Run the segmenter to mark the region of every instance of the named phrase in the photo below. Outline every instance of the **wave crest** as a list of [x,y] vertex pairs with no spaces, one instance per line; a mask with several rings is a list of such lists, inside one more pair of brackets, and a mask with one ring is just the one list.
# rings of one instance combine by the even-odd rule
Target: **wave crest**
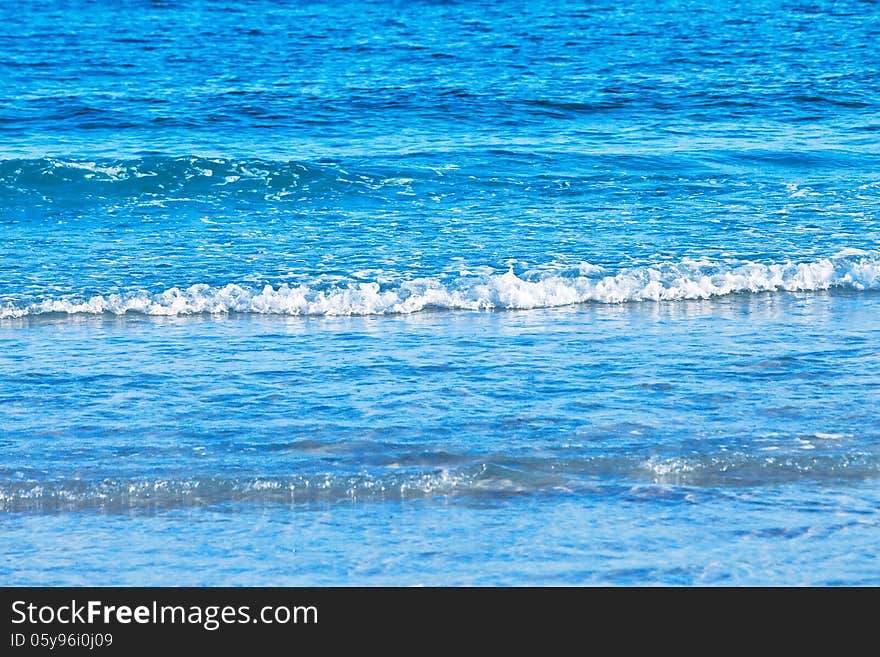
[[141,158],[81,160],[49,158],[0,160],[0,199],[20,203],[22,196],[32,201],[47,198],[133,198],[144,197],[150,200],[234,196],[238,198],[279,199],[289,195],[333,195],[377,190],[387,185],[399,186],[401,179],[386,177],[377,172],[351,172],[331,163],[281,162],[259,159],[237,159],[188,156],[146,156]]
[[584,493],[606,486],[618,488],[621,493],[638,495],[640,487],[650,494],[657,494],[656,487],[716,488],[773,486],[802,481],[873,481],[880,477],[880,453],[876,449],[865,451],[826,451],[822,453],[758,453],[735,451],[669,457],[634,455],[563,458],[504,457],[487,461],[477,458],[468,463],[426,470],[388,469],[371,473],[342,473],[322,472],[276,476],[150,476],[130,478],[0,481],[0,512],[65,512],[91,510],[110,512],[148,511],[224,504],[287,505],[362,503],[448,498],[494,500],[515,496]]
[[548,308],[583,303],[612,303],[706,299],[733,294],[785,291],[813,291],[841,288],[860,290],[880,289],[880,254],[850,249],[831,257],[810,262],[769,264],[747,263],[732,266],[704,260],[685,260],[679,263],[625,269],[613,275],[585,262],[573,273],[551,273],[532,278],[518,276],[512,271],[475,277],[465,276],[446,282],[436,278],[419,278],[384,287],[377,282],[348,283],[323,288],[310,284],[251,287],[230,283],[222,286],[199,284],[184,288],[173,287],[157,294],[140,291],[80,298],[50,298],[23,304],[7,303],[0,308],[0,318],[17,318],[32,315],[57,314],[138,314],[164,316],[239,313],[316,316],[407,314],[429,309],[487,310]]

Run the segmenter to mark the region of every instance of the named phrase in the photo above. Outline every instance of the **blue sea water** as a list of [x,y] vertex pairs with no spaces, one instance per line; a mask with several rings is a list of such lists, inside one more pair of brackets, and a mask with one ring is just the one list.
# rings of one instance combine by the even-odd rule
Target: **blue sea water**
[[880,15],[871,1],[410,2],[122,1],[54,0],[0,6],[0,584],[394,584],[880,584]]

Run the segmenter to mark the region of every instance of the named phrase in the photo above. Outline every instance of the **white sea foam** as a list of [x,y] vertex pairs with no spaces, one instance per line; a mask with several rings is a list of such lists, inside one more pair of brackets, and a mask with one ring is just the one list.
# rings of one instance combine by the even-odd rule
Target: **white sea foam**
[[302,316],[335,316],[415,313],[428,308],[482,310],[547,308],[588,302],[611,303],[705,299],[732,294],[783,291],[813,291],[844,287],[857,290],[880,289],[880,253],[850,250],[812,262],[768,264],[752,263],[729,265],[703,260],[686,260],[679,263],[635,268],[609,273],[585,262],[577,269],[578,275],[545,274],[536,278],[521,278],[512,272],[466,276],[445,283],[435,278],[421,278],[385,286],[373,281],[341,284],[327,289],[306,284],[256,288],[234,284],[214,287],[202,283],[183,289],[174,287],[160,293],[135,292],[94,296],[87,299],[66,298],[48,299],[28,304],[8,303],[0,307],[0,319],[45,314],[120,314],[131,313],[170,316],[197,314],[245,313]]

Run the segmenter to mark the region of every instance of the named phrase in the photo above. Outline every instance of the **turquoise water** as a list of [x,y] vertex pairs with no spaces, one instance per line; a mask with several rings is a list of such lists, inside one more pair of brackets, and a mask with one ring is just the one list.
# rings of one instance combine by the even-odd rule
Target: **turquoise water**
[[456,2],[303,4],[252,2],[34,3],[0,9],[0,235],[0,577],[5,584],[879,584],[880,525],[880,79],[880,22],[869,3],[577,3]]

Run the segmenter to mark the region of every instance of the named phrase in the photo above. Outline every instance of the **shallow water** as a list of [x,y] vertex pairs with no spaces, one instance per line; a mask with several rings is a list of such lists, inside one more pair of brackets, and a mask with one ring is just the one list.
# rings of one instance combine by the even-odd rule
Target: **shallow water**
[[309,5],[255,1],[240,3],[123,3],[112,9],[79,2],[0,10],[8,34],[0,41],[0,311],[0,581],[11,584],[876,584],[880,463],[880,178],[877,61],[880,21],[865,3],[637,3],[633,5],[546,3],[373,3]]
[[[6,517],[7,579],[14,582],[369,583],[863,583],[876,581],[877,483],[880,472],[877,423],[880,381],[876,343],[880,294],[839,292],[732,296],[718,300],[578,306],[561,309],[493,312],[432,312],[406,316],[341,318],[76,316],[6,320],[0,360],[5,382],[1,501]],[[49,566],[74,554],[76,567]]]

